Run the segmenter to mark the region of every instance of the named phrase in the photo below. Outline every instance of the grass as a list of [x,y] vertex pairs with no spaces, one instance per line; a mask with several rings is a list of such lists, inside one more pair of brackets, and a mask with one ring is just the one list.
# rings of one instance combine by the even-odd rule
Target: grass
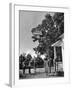
[[20,79],[25,79],[38,78],[43,78],[56,77],[63,77],[64,75],[64,73],[61,74],[60,72],[58,73],[59,72],[53,73],[55,72],[51,73],[49,73],[41,72],[43,73],[37,72],[33,74],[25,74],[21,76],[20,75]]

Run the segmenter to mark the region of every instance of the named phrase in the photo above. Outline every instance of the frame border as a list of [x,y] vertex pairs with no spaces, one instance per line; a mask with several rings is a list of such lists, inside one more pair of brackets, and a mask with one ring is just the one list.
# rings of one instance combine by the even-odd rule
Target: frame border
[[[10,3],[9,6],[9,23],[10,21],[9,28],[9,32],[10,30],[9,35],[10,39],[9,40],[9,53],[10,51],[9,60],[10,58],[9,66],[10,70],[9,68],[9,83],[11,87],[15,86],[16,82],[15,84],[15,66],[16,68],[15,63],[15,6],[26,6],[30,7],[28,6],[33,7],[39,7],[52,8],[57,8],[68,9],[69,11],[69,8],[67,7],[56,7],[48,6],[44,6],[30,5],[16,4],[14,4]],[[70,81],[70,64],[69,65],[69,83]],[[70,63],[70,59],[69,62]],[[34,80],[35,80],[35,79],[34,78]]]

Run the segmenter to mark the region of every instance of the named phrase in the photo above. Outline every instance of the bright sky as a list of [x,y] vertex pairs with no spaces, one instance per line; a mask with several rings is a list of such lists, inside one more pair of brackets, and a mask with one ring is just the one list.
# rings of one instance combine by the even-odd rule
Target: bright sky
[[36,27],[39,23],[40,24],[45,17],[44,16],[48,13],[46,12],[42,12],[38,11],[40,12],[36,11],[37,12],[33,11],[26,11],[22,10],[20,11],[19,12],[19,18],[20,22],[19,26],[20,32],[20,40],[19,38],[20,42],[19,40],[20,44],[20,54],[25,53],[23,52],[28,53],[32,53],[30,54],[35,55],[33,49],[35,47],[38,45],[38,42],[33,42],[32,38],[30,37],[32,37],[32,33],[31,32],[32,28]]

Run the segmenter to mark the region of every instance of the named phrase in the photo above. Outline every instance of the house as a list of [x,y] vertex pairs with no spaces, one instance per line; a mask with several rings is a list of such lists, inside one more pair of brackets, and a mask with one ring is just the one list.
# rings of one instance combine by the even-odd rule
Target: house
[[58,40],[54,43],[51,45],[54,49],[54,57],[53,62],[54,60],[55,71],[63,71],[63,65],[64,67],[63,62],[64,58],[63,60],[64,56],[64,34],[60,35],[62,36],[59,36]]

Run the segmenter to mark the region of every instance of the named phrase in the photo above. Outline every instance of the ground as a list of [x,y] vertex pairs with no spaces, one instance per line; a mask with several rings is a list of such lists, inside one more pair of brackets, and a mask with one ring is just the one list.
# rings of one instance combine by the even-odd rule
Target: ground
[[37,68],[35,72],[32,70],[31,69],[31,74],[28,73],[28,71],[27,69],[25,74],[24,75],[22,71],[20,71],[19,75],[20,73],[20,79],[24,79],[37,78],[43,78],[56,77],[60,77],[64,76],[64,72],[62,71],[58,72],[54,72],[53,68],[54,69],[53,67],[51,71],[52,71],[51,74],[48,70],[48,73],[46,73],[44,68],[39,69],[41,68]]

